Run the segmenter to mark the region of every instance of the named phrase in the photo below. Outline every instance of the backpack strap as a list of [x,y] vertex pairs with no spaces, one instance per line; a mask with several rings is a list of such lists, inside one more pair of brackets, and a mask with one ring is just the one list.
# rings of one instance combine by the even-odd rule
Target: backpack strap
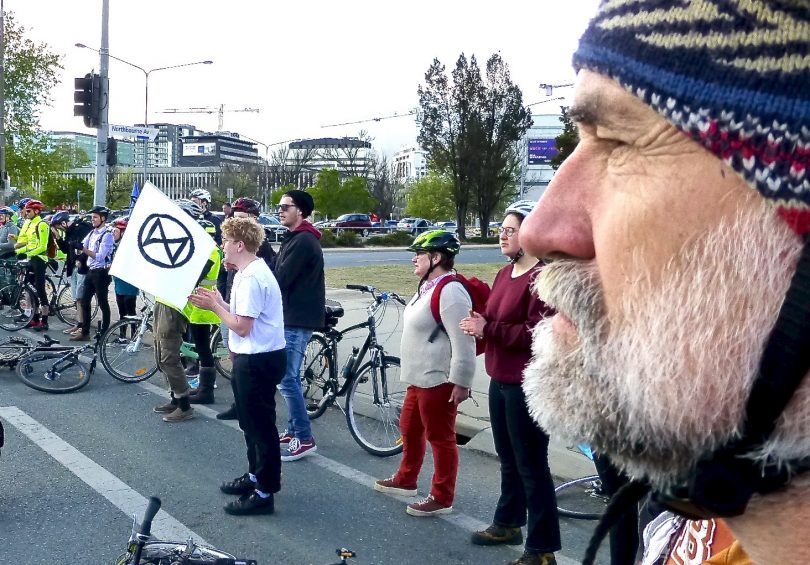
[[431,296],[430,306],[431,312],[437,325],[432,331],[428,338],[428,343],[433,343],[441,330],[447,333],[441,318],[440,305],[440,299],[441,291],[448,283],[456,281],[462,282],[456,274],[451,274],[442,278],[433,289],[433,292]]

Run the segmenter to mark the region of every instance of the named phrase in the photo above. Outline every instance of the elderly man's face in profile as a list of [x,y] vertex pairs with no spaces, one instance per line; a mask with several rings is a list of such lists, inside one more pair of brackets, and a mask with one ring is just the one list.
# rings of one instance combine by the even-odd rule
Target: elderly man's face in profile
[[533,256],[558,259],[544,268],[535,286],[540,297],[560,312],[539,325],[534,338],[535,358],[526,370],[524,386],[533,415],[552,435],[591,442],[595,449],[611,456],[636,476],[646,475],[659,487],[681,478],[700,454],[721,444],[738,430],[763,346],[777,314],[800,249],[800,242],[766,202],[727,166],[617,84],[595,72],[583,71],[578,78],[572,116],[578,123],[581,140],[575,152],[563,164],[533,213],[523,222],[521,244]]

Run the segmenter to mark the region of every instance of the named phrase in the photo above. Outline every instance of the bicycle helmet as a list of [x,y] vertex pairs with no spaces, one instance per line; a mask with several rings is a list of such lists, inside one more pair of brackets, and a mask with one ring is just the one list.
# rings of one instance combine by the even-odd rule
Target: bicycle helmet
[[174,201],[174,203],[193,218],[196,219],[202,216],[203,211],[201,207],[196,203],[191,200],[187,199],[179,199]]
[[[63,222],[69,222],[70,218],[70,214],[66,211],[61,211],[54,213],[50,220],[50,225],[54,225]],[[0,213],[2,213],[2,209],[0,209]]]
[[33,198],[27,197],[23,197],[25,198],[20,199],[18,203],[18,208],[22,209],[26,206],[25,205]]
[[110,209],[104,206],[95,206],[89,210],[89,214],[97,214],[104,217],[106,219],[110,213]]
[[194,189],[190,194],[190,198],[195,198],[206,201],[210,203],[211,201],[211,195],[209,191],[205,189]]
[[41,201],[32,199],[28,199],[25,205],[25,209],[38,211],[40,212],[44,209],[44,205]]
[[257,216],[260,214],[260,206],[259,202],[253,199],[245,197],[240,197],[231,204],[232,210],[233,212],[239,211],[251,214]]
[[0,215],[4,215],[13,216],[15,212],[13,209],[7,206],[3,206],[5,207],[0,207]]
[[537,203],[535,201],[525,200],[520,200],[513,203],[507,207],[504,213],[504,216],[511,214],[515,214],[520,215],[523,220],[531,212]]
[[432,230],[419,235],[407,249],[414,252],[424,251],[426,252],[435,251],[442,251],[454,257],[460,250],[460,242],[456,234],[450,232],[445,230]]
[[125,230],[128,224],[128,218],[126,217],[120,217],[114,221],[113,226],[121,231]]

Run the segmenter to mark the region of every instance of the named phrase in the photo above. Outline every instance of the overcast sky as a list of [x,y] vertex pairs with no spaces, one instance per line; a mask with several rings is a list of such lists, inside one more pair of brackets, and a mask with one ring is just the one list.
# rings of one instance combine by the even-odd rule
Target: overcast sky
[[[340,127],[321,126],[407,112],[418,105],[417,89],[434,57],[451,69],[461,52],[476,55],[482,68],[490,54],[498,50],[510,67],[513,80],[521,87],[526,105],[546,98],[538,83],[572,83],[571,56],[589,18],[593,15],[599,0],[468,1],[412,0],[404,2],[353,0],[317,0],[282,2],[275,0],[110,0],[109,34],[110,54],[147,69],[210,59],[215,64],[153,72],[149,80],[149,122],[191,123],[206,131],[217,130],[217,114],[160,114],[160,109],[225,106],[224,128],[269,144],[295,138],[356,135],[363,128],[375,138],[374,146],[389,154],[402,145],[416,142],[417,128],[411,116]],[[41,125],[47,129],[95,133],[72,116],[73,78],[99,68],[99,54],[73,45],[100,46],[102,0],[4,0],[5,9],[14,13],[33,39],[46,42],[63,58],[62,82],[53,90],[53,106],[42,110]],[[110,123],[130,125],[144,121],[144,73],[110,59]],[[532,107],[536,113],[556,111],[559,101]],[[244,108],[260,108],[260,113],[226,112]],[[570,87],[555,92],[555,96],[570,95]]]

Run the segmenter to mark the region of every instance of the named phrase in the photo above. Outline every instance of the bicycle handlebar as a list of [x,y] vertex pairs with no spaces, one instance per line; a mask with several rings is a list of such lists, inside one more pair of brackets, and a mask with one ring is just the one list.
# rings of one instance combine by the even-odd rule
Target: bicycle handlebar
[[406,305],[406,301],[397,294],[392,292],[385,291],[378,293],[375,287],[366,285],[348,284],[345,287],[350,290],[357,290],[363,292],[370,293],[377,303],[391,299],[393,299],[402,305]]

